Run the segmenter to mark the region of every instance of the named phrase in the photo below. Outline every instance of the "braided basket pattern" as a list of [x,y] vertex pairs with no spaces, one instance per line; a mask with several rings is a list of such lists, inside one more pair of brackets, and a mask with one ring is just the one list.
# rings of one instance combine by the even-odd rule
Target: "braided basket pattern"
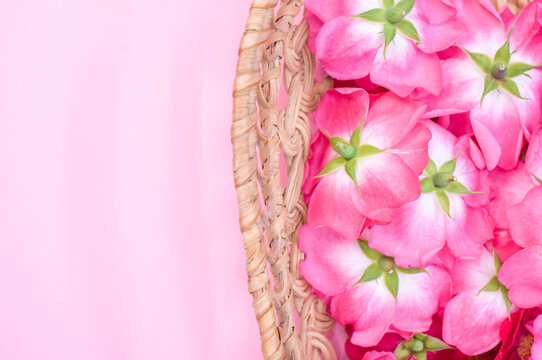
[[[305,162],[309,154],[311,132],[308,114],[315,110],[322,94],[333,86],[329,77],[319,82],[315,82],[315,60],[307,45],[309,29],[303,15],[303,0],[257,0],[253,0],[245,30],[241,40],[233,94],[233,122],[231,131],[234,179],[238,197],[240,225],[244,240],[249,291],[253,296],[253,304],[260,333],[263,357],[267,360],[291,359],[295,360],[324,359],[337,359],[330,343],[323,334],[333,328],[334,322],[325,312],[325,306],[311,291],[311,287],[299,273],[299,262],[304,258],[297,245],[297,231],[306,219],[307,210],[301,189]],[[531,0],[491,0],[499,8],[507,5],[515,13]],[[283,155],[288,174],[282,174],[283,180],[287,177],[287,184],[282,188],[279,164]],[[287,93],[287,105],[278,108],[279,90]]]

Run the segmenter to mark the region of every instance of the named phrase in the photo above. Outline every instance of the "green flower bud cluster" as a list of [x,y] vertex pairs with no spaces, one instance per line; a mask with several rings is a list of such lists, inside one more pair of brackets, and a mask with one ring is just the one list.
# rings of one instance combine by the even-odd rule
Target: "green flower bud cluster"
[[416,360],[427,360],[427,352],[433,352],[452,348],[440,339],[421,333],[415,333],[410,340],[406,340],[400,343],[395,349],[394,354],[397,360],[406,360],[413,356],[414,356]]

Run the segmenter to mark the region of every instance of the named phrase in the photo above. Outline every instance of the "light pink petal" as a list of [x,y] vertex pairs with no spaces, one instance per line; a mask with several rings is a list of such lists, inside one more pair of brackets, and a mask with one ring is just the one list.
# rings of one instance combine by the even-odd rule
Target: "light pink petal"
[[406,204],[401,207],[390,224],[385,226],[374,226],[370,232],[370,244],[372,248],[395,258],[396,263],[402,267],[423,267],[436,261],[435,256],[444,245],[445,237],[444,215],[433,194],[421,194],[419,199],[411,203]]
[[387,208],[397,208],[406,203],[416,200],[420,195],[420,186],[417,174],[402,161],[400,157],[387,151],[378,154],[358,159],[357,164],[357,180],[360,187],[361,196],[353,198],[358,210],[361,214],[366,215],[376,210]]
[[455,257],[470,256],[478,256],[483,252],[485,243],[493,238],[493,229],[485,208],[472,208],[464,203],[463,196],[454,194],[448,194],[450,201],[450,214],[452,219],[446,217],[446,223],[447,243]]
[[325,22],[337,17],[347,17],[362,13],[371,9],[381,7],[381,3],[377,0],[336,0],[332,1],[324,0],[307,0],[303,3],[305,7],[316,15],[324,22]]
[[378,344],[389,327],[394,317],[395,311],[395,302],[394,298],[384,284],[382,279],[357,284],[350,290],[337,296],[332,299],[330,307],[330,312],[334,319],[343,325],[353,325],[354,331],[351,338],[351,342],[360,346],[369,347]]
[[[489,170],[493,169],[495,155],[500,147],[501,152],[498,165],[505,169],[512,169],[516,166],[523,143],[523,138],[521,124],[519,114],[515,103],[511,95],[505,92],[495,91],[491,91],[484,99],[482,106],[476,106],[470,113],[471,121],[474,132],[486,161]],[[498,145],[498,149],[495,145],[494,140]]]
[[454,148],[454,150],[459,156],[456,162],[456,168],[454,174],[458,181],[462,183],[468,189],[473,192],[479,192],[479,194],[471,194],[463,196],[463,198],[466,204],[473,207],[479,207],[487,204],[489,200],[489,196],[490,190],[488,180],[488,172],[484,170],[480,170],[474,163],[468,155],[473,154],[481,156],[477,147],[470,137],[465,136],[460,139]]
[[447,343],[456,347],[462,352],[467,355],[477,355],[485,352],[496,346],[500,341],[499,331],[501,324],[507,317],[507,309],[502,295],[500,291],[492,292],[482,292],[477,295],[478,290],[469,290],[461,293],[452,299],[446,307],[443,320],[443,340]]
[[535,319],[534,323],[533,330],[534,341],[531,350],[531,360],[542,360],[542,315],[540,315]]
[[[530,140],[531,134],[540,126],[541,112],[541,94],[540,87],[542,83],[542,70],[538,69],[536,69],[529,71],[530,78],[523,76],[515,77],[514,80],[519,87],[521,96],[528,100],[521,99],[514,97],[513,100],[517,108],[522,129],[527,140]],[[540,40],[542,43],[542,36]]]
[[539,1],[534,1],[522,10],[517,19],[511,36],[510,43],[512,50],[519,50],[518,55],[525,59],[527,63],[536,64],[540,64],[542,61],[542,47],[541,43],[542,37],[541,31],[542,7],[542,3]]
[[371,81],[389,89],[402,97],[407,97],[415,88],[421,88],[434,95],[439,94],[442,89],[442,76],[440,64],[436,54],[429,54],[425,53],[415,46],[411,39],[406,38],[398,32],[395,38],[389,45],[386,51],[386,59],[383,55],[383,48],[379,51],[372,68],[370,74]]
[[407,137],[406,136],[402,142],[398,144],[393,148],[388,151],[400,157],[403,162],[417,174],[421,174],[427,165],[429,159],[428,150],[428,143],[431,138],[431,133],[426,127],[421,124],[417,124]]
[[369,105],[369,96],[365,90],[357,88],[338,88],[330,90],[324,94],[318,107],[315,118],[316,125],[323,133],[327,133],[333,137],[341,137],[348,141],[355,130],[365,118]]
[[441,297],[449,298],[451,294],[451,282],[450,275],[444,270],[435,266],[430,266],[426,269],[429,273],[409,274],[399,273],[399,289],[397,299],[396,315],[393,324],[399,330],[410,332],[424,332],[429,329],[432,322],[433,315],[437,313]]
[[425,110],[425,105],[413,101],[409,98],[402,98],[390,92],[389,92],[373,102],[368,112],[366,121],[363,126],[362,132],[361,143],[375,146],[381,149],[387,149],[393,147],[408,137],[411,138],[411,133]]
[[533,246],[525,249],[515,254],[505,261],[498,274],[499,281],[505,285],[509,290],[509,299],[516,305],[521,308],[532,308],[542,305],[542,247]]
[[535,246],[542,246],[542,186],[537,186],[528,192],[523,200],[509,209],[507,213],[510,234],[515,243],[523,247]]
[[465,291],[474,290],[480,291],[491,279],[497,275],[497,271],[495,265],[495,260],[494,255],[487,249],[481,253],[480,257],[474,258],[464,258],[457,261],[452,273],[454,295]]
[[304,224],[299,231],[299,244],[300,248],[306,255],[304,260],[300,264],[300,270],[305,279],[314,287],[327,296],[333,296],[351,288],[361,277],[366,268],[372,263],[364,256],[355,238],[347,238],[327,227],[320,227],[313,229]]
[[397,360],[392,352],[370,351],[368,351],[363,357],[362,360]]
[[441,126],[429,120],[423,120],[422,124],[428,128],[431,132],[432,136],[428,146],[429,156],[435,163],[439,167],[446,162],[455,158],[457,154],[454,150],[457,140],[455,136]]
[[383,35],[379,34],[382,30],[382,24],[371,23],[359,18],[353,18],[339,17],[325,23],[321,29],[316,40],[316,55],[321,61],[328,74],[337,79],[342,80],[357,79],[368,75],[378,50],[383,45]]
[[508,222],[507,213],[508,209],[522,200],[529,190],[533,188],[535,184],[526,169],[523,163],[519,162],[516,168],[509,171],[505,171],[501,169],[496,169],[490,172],[488,179],[495,197],[490,202],[487,207],[490,214],[496,227],[500,229],[508,229]]
[[359,234],[364,218],[357,210],[352,198],[358,197],[357,193],[358,191],[353,181],[349,178],[344,169],[340,169],[333,173],[324,176],[314,191],[311,197],[311,201],[308,212],[308,223],[311,227],[324,226],[328,226],[339,232],[349,239],[356,239]]
[[537,129],[531,137],[525,160],[525,164],[528,171],[535,176],[540,179],[542,179],[542,128]]
[[425,117],[433,117],[469,111],[479,104],[483,92],[484,84],[484,75],[477,67],[467,56],[462,54],[460,57],[441,61],[442,69],[442,91],[439,95],[434,95],[426,93],[415,96],[415,100],[423,101],[428,107]]

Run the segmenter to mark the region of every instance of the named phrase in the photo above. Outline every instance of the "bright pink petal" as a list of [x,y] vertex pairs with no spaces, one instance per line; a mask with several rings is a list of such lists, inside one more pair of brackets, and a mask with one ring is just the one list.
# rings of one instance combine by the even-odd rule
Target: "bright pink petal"
[[416,200],[420,195],[420,186],[417,174],[402,161],[400,157],[387,151],[378,154],[358,159],[357,164],[357,180],[360,187],[360,196],[353,199],[359,212],[365,215],[379,209],[388,208],[397,208],[406,203]]
[[540,128],[536,131],[535,131],[531,137],[525,160],[525,164],[528,171],[535,176],[540,179],[542,179],[542,128]]
[[398,265],[404,267],[422,267],[435,262],[435,256],[444,245],[445,237],[444,215],[433,194],[422,194],[419,199],[411,203],[406,204],[401,207],[390,224],[385,226],[374,226],[370,233],[370,244],[372,248],[393,257]]
[[523,247],[536,246],[542,246],[542,206],[542,187],[538,186],[528,192],[523,200],[509,209],[507,213],[510,233],[515,243]]
[[488,172],[484,170],[480,170],[474,163],[469,156],[469,155],[474,153],[477,156],[481,156],[479,150],[470,137],[465,136],[460,139],[454,148],[454,152],[459,154],[456,163],[456,168],[454,174],[457,180],[463,184],[468,189],[473,192],[479,192],[479,194],[471,194],[463,196],[463,198],[466,204],[472,207],[479,207],[487,204],[489,200],[489,196],[490,190],[488,180]]
[[[404,99],[390,92],[388,92],[373,103],[370,108],[365,122],[362,131],[361,143],[375,146],[381,149],[387,149],[393,147],[408,137],[411,138],[411,133],[418,123],[419,119],[425,110],[425,105],[414,102],[409,98]],[[421,147],[423,147],[423,138],[421,142]]]
[[464,258],[457,261],[452,273],[454,294],[458,294],[470,290],[476,290],[478,291],[484,287],[491,279],[497,275],[497,271],[495,265],[495,260],[494,255],[487,249],[482,252],[480,257],[476,258]]
[[305,14],[305,18],[309,26],[309,33],[308,46],[310,50],[314,53],[316,53],[316,39],[324,23],[318,16],[311,11],[307,9]]
[[369,105],[369,96],[365,90],[357,88],[337,88],[330,90],[324,94],[318,107],[315,118],[316,124],[321,131],[328,134],[333,137],[341,137],[348,141],[355,130],[361,123],[366,116]]
[[382,31],[382,25],[374,23],[367,22],[359,18],[353,18],[339,17],[325,23],[321,29],[316,40],[316,54],[329,75],[340,80],[357,79],[368,75],[378,50],[383,45],[383,36],[378,33]]
[[332,148],[329,143],[329,141],[326,136],[319,131],[317,131],[312,141],[310,148],[310,154],[305,167],[303,185],[302,187],[304,196],[306,202],[309,203],[311,195],[317,185],[321,179],[316,177],[322,170],[328,162],[338,155]]
[[[540,87],[542,84],[542,70],[538,69],[535,69],[528,72],[530,78],[525,76],[521,76],[513,78],[519,88],[521,96],[527,99],[520,99],[513,96],[513,100],[516,106],[523,132],[528,141],[530,140],[531,134],[540,126],[541,112],[541,91]],[[540,40],[542,43],[542,38]]]
[[394,298],[386,287],[381,279],[362,283],[355,286],[351,289],[333,298],[330,307],[330,312],[334,319],[343,325],[353,325],[354,331],[351,338],[351,342],[357,345],[367,347],[376,345],[380,341],[392,322],[395,312],[395,302]]
[[340,169],[333,173],[324,176],[317,186],[311,197],[311,201],[308,212],[308,223],[311,227],[324,226],[328,226],[339,232],[348,238],[355,239],[358,237],[364,218],[358,211],[353,199],[359,197],[357,189],[353,181],[349,178],[344,169]]
[[363,254],[355,238],[345,238],[338,233],[327,227],[321,227],[313,229],[304,224],[299,231],[299,245],[301,250],[305,253],[306,257],[300,264],[300,270],[305,279],[314,287],[321,292],[328,296],[333,296],[351,288],[361,277],[365,270],[371,263]]
[[399,273],[399,289],[397,299],[396,313],[393,325],[400,330],[410,332],[424,332],[429,329],[432,322],[432,317],[438,311],[441,298],[449,298],[451,294],[451,282],[450,275],[444,270],[435,266],[430,266],[426,269],[429,273],[407,274]]
[[423,124],[417,124],[412,130],[409,135],[405,137],[403,141],[398,144],[393,148],[388,151],[400,157],[403,162],[417,174],[421,174],[427,165],[429,159],[428,150],[428,143],[431,138],[431,133]]
[[531,350],[531,360],[542,360],[542,315],[539,315],[534,322],[533,330],[534,341]]
[[512,50],[519,50],[517,53],[529,63],[534,64],[540,64],[542,61],[541,31],[542,7],[542,3],[539,1],[534,1],[524,8],[519,15],[517,19],[511,36],[510,43]]
[[477,355],[485,352],[493,348],[500,342],[499,331],[501,324],[507,317],[507,309],[502,295],[500,291],[492,292],[482,292],[478,294],[478,290],[469,290],[461,293],[451,300],[446,307],[443,320],[443,340],[447,343],[456,347],[462,352],[467,355]]
[[425,53],[415,46],[412,41],[398,33],[392,43],[390,43],[386,51],[386,57],[384,58],[382,49],[380,50],[374,62],[374,64],[370,72],[371,81],[387,88],[391,90],[402,97],[407,97],[415,88],[421,88],[434,95],[439,94],[442,89],[442,76],[440,64],[436,54],[429,54]]
[[358,14],[374,8],[382,7],[378,0],[336,0],[332,1],[324,0],[305,0],[304,6],[325,22],[337,17],[346,17]]
[[370,351],[366,353],[362,359],[363,360],[397,360],[392,352],[390,352]]
[[505,261],[513,255],[518,252],[522,250],[523,248],[516,244],[512,239],[508,231],[506,230],[495,230],[495,237],[492,242],[493,247],[497,253],[501,261]]
[[499,281],[505,285],[509,290],[509,299],[516,305],[521,308],[532,308],[542,305],[542,247],[533,246],[525,249],[515,254],[505,261],[498,274]]

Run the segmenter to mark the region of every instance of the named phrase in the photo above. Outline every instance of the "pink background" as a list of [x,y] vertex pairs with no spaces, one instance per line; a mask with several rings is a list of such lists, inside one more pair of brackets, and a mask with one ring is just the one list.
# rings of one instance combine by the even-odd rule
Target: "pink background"
[[238,45],[251,0],[220,1],[158,0],[5,0],[0,2],[0,360],[21,360],[260,359],[259,338],[247,289],[242,240],[237,225],[237,209],[231,169],[230,123],[231,119],[231,92]]

